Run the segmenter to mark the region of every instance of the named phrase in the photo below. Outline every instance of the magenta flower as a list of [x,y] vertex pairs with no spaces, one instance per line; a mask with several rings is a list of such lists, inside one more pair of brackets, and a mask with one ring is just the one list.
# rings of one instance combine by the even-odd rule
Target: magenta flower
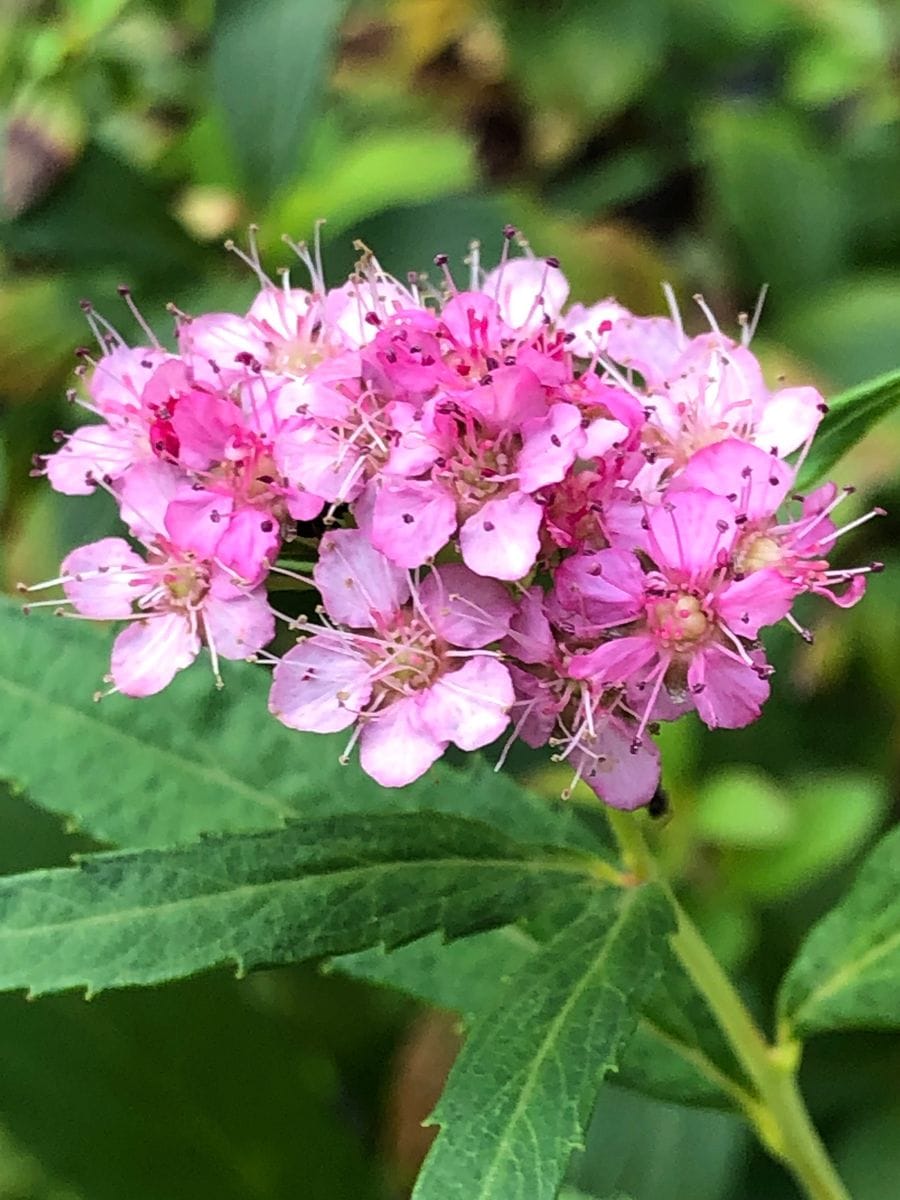
[[[829,516],[853,490],[839,492],[835,484],[826,484],[802,499],[800,515],[788,518],[777,515],[794,483],[794,470],[774,457],[749,444],[730,439],[705,448],[693,457],[678,481],[679,485],[704,487],[725,494],[725,489],[734,489],[730,492],[740,530],[734,549],[734,571],[742,577],[763,569],[774,570],[793,583],[797,594],[807,591],[822,595],[841,607],[850,607],[864,596],[867,574],[882,569],[879,563],[848,569],[831,569],[828,560],[840,535],[884,511],[876,508],[839,530]],[[844,584],[842,592],[834,590]]]
[[568,670],[574,659],[554,633],[543,609],[543,590],[533,586],[522,598],[502,648],[520,664],[509,667],[516,692],[513,736],[505,745],[501,763],[516,736],[535,749],[548,744],[557,748],[553,760],[567,762],[573,770],[573,779],[563,795],[568,796],[581,779],[606,803],[618,808],[631,809],[647,804],[658,787],[660,775],[659,754],[654,744],[636,742],[636,719],[625,701],[624,692],[599,689]]
[[599,551],[583,569],[596,575],[596,587],[579,602],[575,590],[559,592],[555,602],[585,624],[620,633],[593,650],[575,655],[570,668],[573,677],[591,679],[601,686],[637,685],[646,698],[637,736],[642,736],[663,687],[673,698],[693,704],[706,725],[737,728],[757,718],[768,691],[768,667],[753,645],[761,627],[777,622],[788,613],[796,590],[779,572],[765,568],[736,581],[729,573],[738,531],[731,502],[703,489],[687,489],[674,494],[648,517],[648,542],[655,569],[645,572],[634,555],[631,562],[617,550]]

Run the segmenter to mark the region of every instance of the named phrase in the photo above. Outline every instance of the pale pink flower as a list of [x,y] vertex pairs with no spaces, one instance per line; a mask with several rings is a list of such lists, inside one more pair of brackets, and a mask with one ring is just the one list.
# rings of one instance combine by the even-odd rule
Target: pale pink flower
[[475,750],[495,740],[507,726],[514,693],[507,667],[486,647],[507,633],[513,606],[503,586],[477,577],[460,564],[436,568],[420,584],[376,551],[359,530],[338,530],[324,536],[314,576],[328,615],[337,623],[300,640],[276,666],[269,708],[288,727],[315,732],[331,732],[357,725],[351,744],[359,741],[362,768],[384,786],[403,786],[423,774],[451,742],[465,750]]
[[161,544],[149,548],[145,559],[120,538],[105,538],[74,550],[63,561],[59,578],[37,587],[62,584],[67,604],[80,616],[100,620],[126,620],[130,623],[114,640],[109,680],[112,691],[135,697],[152,695],[164,689],[178,671],[191,664],[205,642],[211,655],[214,674],[218,677],[218,659],[244,659],[260,651],[274,636],[274,620],[263,588],[245,589],[214,563],[203,562],[192,555]]

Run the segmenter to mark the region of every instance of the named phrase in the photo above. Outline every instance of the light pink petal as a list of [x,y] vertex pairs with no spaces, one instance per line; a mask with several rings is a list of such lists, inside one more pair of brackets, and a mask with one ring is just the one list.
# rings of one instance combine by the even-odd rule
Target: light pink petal
[[262,336],[273,335],[277,338],[290,341],[297,337],[298,330],[302,328],[315,302],[311,293],[302,288],[293,288],[287,291],[280,287],[270,287],[266,286],[258,293],[247,313],[247,319],[262,328]]
[[[867,577],[863,575],[857,575],[843,581],[839,580],[831,580],[829,584],[813,583],[809,590],[818,595],[823,596],[839,607],[844,608],[851,608],[860,601],[865,593],[867,585]],[[835,590],[842,586],[842,582],[847,584],[843,591]]]
[[811,387],[784,388],[771,395],[762,408],[755,432],[755,440],[762,448],[773,451],[781,456],[789,454],[803,444],[817,428],[825,410],[823,398],[817,390]]
[[592,651],[576,653],[570,660],[568,674],[574,679],[592,679],[602,687],[621,683],[645,669],[657,656],[657,648],[651,636],[637,635],[614,639],[601,645]]
[[283,499],[288,512],[292,519],[302,522],[311,521],[321,514],[325,506],[325,501],[318,496],[298,488],[288,486],[283,491]]
[[296,424],[280,431],[273,444],[273,457],[280,472],[292,484],[299,485],[309,493],[330,503],[348,502],[354,500],[365,483],[365,472],[361,468],[362,448],[343,445],[335,433],[310,421],[299,420]]
[[132,465],[139,451],[135,434],[130,427],[114,428],[108,425],[98,424],[83,426],[69,435],[58,451],[46,457],[47,475],[52,487],[58,492],[69,495],[86,495],[93,492],[99,479],[117,479]]
[[605,349],[614,323],[628,319],[635,320],[628,310],[614,300],[607,299],[588,307],[579,303],[571,306],[562,323],[564,329],[575,336],[568,344],[572,353],[582,358],[592,358],[597,351]]
[[217,388],[221,385],[246,374],[246,367],[237,362],[237,354],[248,354],[261,363],[266,363],[268,352],[265,335],[253,322],[231,313],[211,313],[179,323],[178,339],[181,352],[190,363],[192,373],[197,382]]
[[686,339],[672,320],[660,317],[646,318],[629,315],[615,321],[608,337],[606,348],[611,358],[625,367],[636,370],[642,375],[649,388],[661,387],[672,373],[685,345]]
[[133,602],[152,586],[147,577],[147,564],[123,539],[111,537],[102,539],[75,549],[62,561],[60,575],[71,577],[63,584],[63,590],[79,613],[99,619],[125,618],[131,614]]
[[734,508],[728,500],[703,489],[688,489],[668,496],[666,501],[652,511],[649,518],[651,554],[660,568],[671,572],[684,580],[703,580],[714,571],[723,556],[727,557],[736,536]]
[[328,634],[322,634],[303,639],[286,653],[274,670],[269,699],[269,711],[286,726],[302,731],[324,733],[340,731],[353,724],[371,698],[370,666],[347,643]]
[[455,531],[457,523],[455,502],[449,494],[428,481],[387,482],[379,491],[375,500],[371,524],[373,544],[395,563],[408,568],[419,566],[438,553],[449,541]]
[[226,529],[233,507],[233,497],[201,489],[195,491],[189,489],[179,493],[177,498],[168,505],[165,517],[165,528],[173,543],[181,550],[193,552],[203,558],[213,558],[216,554],[218,543]]
[[461,564],[448,564],[434,568],[418,589],[418,605],[427,616],[433,628],[448,645],[467,648],[481,648],[506,636],[515,606],[505,587],[497,580],[477,576]]
[[354,628],[380,627],[389,621],[407,601],[410,595],[408,574],[373,547],[364,533],[358,529],[337,529],[324,534],[320,546],[320,555],[313,574],[326,609],[333,621]]
[[[791,534],[790,543],[791,549],[799,553],[813,554],[818,553],[827,554],[833,544],[830,536],[834,533],[836,527],[830,516],[822,515],[837,495],[837,486],[832,482],[827,482],[807,495],[803,501],[802,509],[803,515],[795,524]],[[825,547],[819,548],[819,544],[825,537],[830,538]]]
[[409,403],[396,401],[386,405],[384,412],[392,427],[399,435],[392,443],[389,455],[383,469],[387,474],[406,477],[416,476],[426,471],[440,454],[440,448],[430,435],[425,419],[430,407],[424,404],[421,408]]
[[517,609],[510,622],[509,634],[501,647],[504,652],[523,663],[536,664],[551,664],[557,656],[557,648],[550,624],[544,612],[544,592],[539,586],[532,586],[521,598]]
[[489,501],[476,513],[467,520],[460,530],[460,545],[464,563],[477,574],[502,580],[517,580],[525,576],[533,567],[540,550],[539,532],[543,510],[531,497],[518,491],[506,497]]
[[499,306],[493,297],[479,292],[460,292],[450,298],[441,309],[441,322],[452,340],[462,347],[482,348],[488,346],[499,348],[502,340],[513,335],[514,331],[501,317]]
[[694,441],[697,430],[711,436],[727,436],[729,431],[742,432],[753,428],[763,405],[768,401],[769,394],[758,361],[749,350],[720,335],[712,333],[693,338],[684,353],[673,366],[667,391],[676,413],[688,417],[690,428],[685,430],[689,441]]
[[520,428],[525,422],[541,418],[547,413],[548,407],[544,388],[534,371],[522,365],[503,365],[490,372],[490,383],[473,389],[468,393],[468,402],[483,418],[490,425],[503,428]]
[[513,686],[508,669],[494,657],[476,656],[465,661],[459,669],[441,677],[423,694],[420,712],[422,721],[438,742],[451,741],[461,749],[470,751],[491,744],[509,725],[509,714],[515,698]]
[[742,728],[759,718],[762,706],[769,694],[769,685],[766,679],[762,679],[752,667],[730,656],[721,646],[713,645],[694,655],[688,671],[688,683],[698,714],[709,728]]
[[420,777],[444,752],[448,742],[438,740],[424,724],[421,715],[421,696],[412,696],[398,701],[381,711],[364,726],[360,738],[360,760],[363,770],[384,787],[402,787]]
[[517,735],[525,744],[535,749],[545,745],[553,733],[561,706],[545,680],[538,678],[511,663],[508,669],[515,689],[516,699],[512,713]]
[[582,777],[587,784],[606,804],[619,809],[632,810],[649,803],[658,788],[660,779],[660,757],[656,744],[645,738],[637,748],[633,750],[633,730],[624,723],[612,717],[598,732],[596,740],[571,754],[569,761],[574,768],[582,767]]
[[112,649],[111,672],[114,685],[124,694],[135,698],[156,694],[168,685],[176,673],[193,662],[200,650],[200,640],[197,634],[192,632],[188,620],[179,613],[168,613],[163,615],[153,615],[142,621],[132,622],[116,638]]
[[137,414],[141,407],[141,397],[154,370],[166,361],[175,361],[167,352],[151,348],[119,346],[100,358],[90,376],[88,384],[88,392],[96,408],[106,417],[118,417]]
[[537,332],[541,327],[546,314],[553,322],[557,319],[569,293],[568,281],[558,267],[549,266],[544,259],[524,257],[510,260],[488,273],[483,282],[483,290],[497,300],[502,319],[515,329]]
[[673,485],[673,491],[688,488],[703,488],[719,496],[734,497],[736,511],[754,521],[769,517],[775,513],[794,484],[794,471],[786,464],[760,448],[745,441],[730,438],[703,448],[693,455]]
[[158,459],[151,459],[134,465],[118,483],[116,488],[120,509],[120,516],[135,537],[148,543],[165,534],[165,519],[169,504],[181,493],[187,490],[183,473],[176,466]]
[[246,505],[234,511],[228,520],[219,526],[223,531],[214,549],[217,560],[233,571],[245,584],[254,584],[267,574],[278,555],[281,543],[281,531],[278,521],[266,510]]
[[753,572],[742,579],[731,583],[716,597],[715,605],[717,614],[733,632],[743,637],[756,638],[760,629],[776,623],[785,617],[790,610],[798,592],[797,588],[777,570],[765,568]]
[[368,312],[377,311],[382,317],[417,307],[409,291],[391,277],[380,273],[366,281],[363,286],[353,282],[329,290],[324,302],[324,321],[327,327],[335,331],[343,345],[354,349],[366,345],[376,336],[378,325],[366,321]]
[[261,588],[241,594],[219,594],[214,585],[203,604],[203,622],[207,641],[222,658],[237,660],[249,657],[259,651],[273,639],[275,634],[275,620],[269,605],[265,590]]
[[618,420],[605,418],[598,418],[590,422],[583,432],[583,443],[579,451],[579,457],[586,459],[597,459],[601,458],[615,447],[619,447],[626,442],[631,432],[630,428]]
[[575,405],[559,403],[553,406],[545,416],[528,422],[522,428],[523,444],[517,459],[520,489],[525,492],[532,492],[549,484],[561,481],[582,449],[585,440],[581,412]]

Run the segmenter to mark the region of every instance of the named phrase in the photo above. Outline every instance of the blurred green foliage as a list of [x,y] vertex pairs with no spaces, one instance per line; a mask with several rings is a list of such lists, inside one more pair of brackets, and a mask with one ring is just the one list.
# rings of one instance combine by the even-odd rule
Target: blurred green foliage
[[[190,310],[244,305],[254,282],[220,244],[255,220],[271,267],[290,261],[280,234],[304,238],[324,216],[327,269],[336,280],[350,266],[359,236],[400,276],[443,250],[460,260],[475,237],[490,261],[506,221],[521,225],[539,252],[559,254],[578,299],[613,294],[642,312],[660,306],[659,280],[673,281],[693,327],[703,327],[687,298],[701,290],[724,323],[752,306],[763,282],[772,284],[757,345],[770,373],[839,390],[900,366],[900,33],[895,7],[872,0],[603,0],[181,0],[7,0],[1,6],[0,429],[3,581],[48,576],[68,548],[112,529],[105,498],[65,502],[28,475],[29,461],[71,417],[62,400],[75,348],[87,338],[77,300],[88,295],[127,336],[136,332],[128,312],[116,310],[115,285],[128,281],[152,324],[165,333],[167,300]],[[372,1198],[400,1194],[427,1142],[418,1128],[448,1067],[447,1028],[411,1023],[407,1001],[344,979],[287,971],[239,983],[217,978],[145,995],[3,1004],[0,1016],[0,1199],[101,1200],[107,1196]],[[900,620],[897,589],[900,419],[889,416],[836,470],[859,486],[858,511],[877,500],[896,514],[848,538],[846,561],[885,560],[864,607],[845,613],[812,605],[815,646],[776,630],[771,655],[780,666],[773,702],[752,730],[711,735],[689,721],[663,731],[666,782],[675,814],[658,829],[659,847],[709,938],[763,1008],[807,927],[842,893],[862,853],[896,808],[900,755]],[[726,1115],[675,1108],[606,1087],[585,1154],[572,1167],[578,1194],[648,1199],[789,1200],[793,1187]],[[813,1110],[857,1200],[887,1200],[897,1182],[899,1038],[887,1034],[813,1039],[803,1071]],[[84,845],[10,794],[0,800],[0,871],[58,863]],[[552,794],[553,770],[534,776]]]

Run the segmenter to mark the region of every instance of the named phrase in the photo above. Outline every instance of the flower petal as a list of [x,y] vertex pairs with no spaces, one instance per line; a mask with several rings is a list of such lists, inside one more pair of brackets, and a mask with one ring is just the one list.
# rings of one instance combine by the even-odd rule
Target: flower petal
[[407,572],[390,561],[371,544],[365,534],[357,529],[340,529],[328,532],[321,540],[319,560],[314,569],[313,575],[329,616],[337,623],[357,629],[379,627],[387,623],[409,598],[410,592]]
[[304,639],[287,652],[275,668],[269,699],[269,711],[284,724],[298,730],[323,733],[340,731],[352,725],[371,697],[370,670],[365,660],[344,643],[326,633]]
[[420,712],[423,723],[437,740],[445,743],[451,741],[464,750],[475,750],[493,742],[508,727],[510,710],[516,697],[508,669],[494,657],[476,656],[465,661],[462,667],[442,677],[424,693]]
[[528,495],[516,492],[506,497],[489,501],[476,513],[467,520],[460,530],[460,547],[465,564],[477,574],[502,580],[518,580],[527,574],[533,567],[540,549],[539,530],[542,518],[542,507]]
[[113,644],[111,663],[111,675],[116,688],[127,696],[144,697],[158,693],[170,683],[176,673],[192,663],[200,651],[200,638],[192,629],[189,622],[181,613],[167,613],[131,623],[118,635]]
[[448,742],[438,740],[423,724],[420,711],[421,697],[413,696],[398,701],[376,714],[364,727],[360,736],[360,760],[363,770],[384,787],[402,787],[420,777],[444,752]]

